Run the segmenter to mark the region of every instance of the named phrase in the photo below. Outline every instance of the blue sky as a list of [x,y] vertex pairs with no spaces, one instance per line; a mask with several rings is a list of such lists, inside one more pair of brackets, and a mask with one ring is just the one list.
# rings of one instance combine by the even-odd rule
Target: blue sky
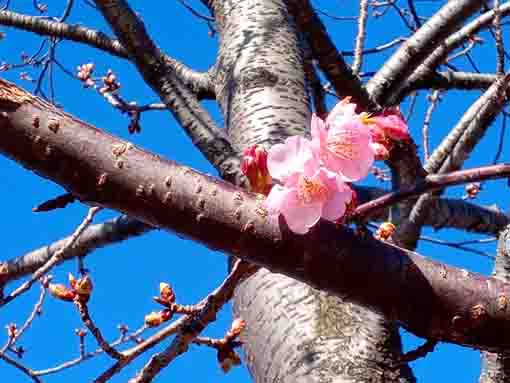
[[[226,274],[225,257],[166,232],[156,231],[98,251],[87,258],[86,265],[92,272],[95,289],[89,305],[91,314],[109,340],[118,336],[117,325],[123,323],[134,329],[142,324],[144,315],[159,308],[152,300],[162,280],[174,286],[179,302],[185,304],[195,303],[221,282]],[[60,187],[27,171],[10,160],[0,157],[0,197],[3,201],[0,229],[4,243],[0,260],[10,259],[70,234],[83,218],[87,208],[81,204],[44,214],[31,213],[32,207],[63,192]],[[127,133],[128,119],[117,112],[96,93],[82,88],[81,84],[57,70],[56,97],[66,110],[95,125],[166,157],[208,173],[214,173],[167,111],[146,113],[142,118],[142,133],[132,136]],[[204,70],[214,63],[217,40],[210,37],[205,23],[192,17],[178,2],[161,2],[157,6],[152,2],[131,1],[134,8],[143,16],[149,31],[168,54],[199,70]],[[23,361],[35,370],[53,366],[78,355],[78,342],[74,329],[82,326],[74,306],[49,298],[45,303],[43,312],[19,343],[28,349]],[[88,62],[96,63],[96,73],[101,74],[111,67],[122,84],[121,93],[125,99],[142,103],[157,101],[156,97],[140,78],[132,66],[122,60],[73,43],[64,42],[58,45],[57,56],[63,64],[74,72],[76,66]],[[431,355],[412,364],[419,381],[442,381],[471,382],[477,379],[480,367],[478,352],[457,346],[442,344]],[[185,378],[190,381],[229,382],[250,382],[249,374],[243,366],[224,376],[216,361],[215,352],[208,348],[191,347],[190,351],[161,373],[159,381]],[[460,117],[465,109],[480,93],[475,91],[468,93],[453,92],[439,107],[432,121],[431,144],[432,149]],[[422,242],[419,248],[420,253],[457,266],[489,274],[492,267],[491,259]],[[7,37],[0,42],[0,61],[18,62],[22,51],[30,54],[36,50],[42,39],[33,35],[0,27]],[[386,18],[370,19],[366,47],[372,47],[408,33],[391,10]],[[48,376],[43,380],[49,382],[90,381],[113,362],[102,356],[56,375]],[[37,288],[1,310],[0,328],[11,322],[21,323],[29,312],[38,295]],[[492,163],[501,126],[498,119],[466,166],[477,166]],[[340,50],[352,50],[355,22],[337,22],[323,18]],[[78,0],[69,21],[108,31],[107,27],[97,12]],[[506,182],[500,181],[485,184],[477,202],[484,204],[497,204],[506,210]],[[318,7],[338,15],[357,15],[356,2],[322,0],[314,2]],[[409,125],[413,136],[420,143],[420,132],[426,107],[424,92]],[[221,337],[230,324],[230,305],[219,314],[218,321],[207,329],[206,335]],[[437,234],[425,229],[425,234],[456,241],[472,238],[486,238],[452,230],[443,230]],[[476,54],[482,71],[493,71],[495,52],[488,47]],[[25,382],[27,378],[8,365],[0,362],[0,376],[7,382]],[[111,382],[125,382],[147,361],[148,355],[140,358]],[[56,281],[64,282],[69,271],[76,272],[76,263],[70,262],[51,271]],[[33,89],[33,84],[18,79],[20,71],[12,71],[1,75],[29,89]],[[405,350],[414,348],[424,341],[404,332]],[[51,15],[59,15],[65,1],[53,1],[49,3]],[[204,102],[209,110],[221,125],[221,116],[213,102]],[[33,13],[28,1],[14,6],[16,11]],[[364,66],[365,71],[374,71],[387,55]],[[94,222],[116,216],[116,212],[102,211]],[[417,3],[424,14],[429,14],[435,5]],[[461,197],[464,189],[457,187],[448,191],[448,195]],[[88,351],[97,347],[90,335],[87,339]],[[495,242],[480,248],[493,253]],[[461,61],[457,66],[468,69],[467,64]],[[502,157],[503,162],[509,157],[506,149]],[[370,179],[367,184],[379,184],[378,180]],[[203,10],[198,0],[190,2]],[[28,69],[29,74],[36,77],[36,70]]]

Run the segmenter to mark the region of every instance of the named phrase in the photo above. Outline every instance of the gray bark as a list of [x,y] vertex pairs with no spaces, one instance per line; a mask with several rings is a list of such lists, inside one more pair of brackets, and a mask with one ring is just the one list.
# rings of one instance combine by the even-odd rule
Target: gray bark
[[[343,303],[340,299],[321,292],[293,279],[262,269],[237,288],[234,299],[234,312],[248,322],[244,337],[247,366],[256,382],[406,382],[415,380],[407,366],[394,370],[388,369],[398,358],[401,352],[400,338],[396,328],[381,316],[354,304]],[[305,134],[310,115],[309,104],[305,91],[304,65],[300,39],[296,26],[283,1],[276,0],[258,1],[237,1],[219,0],[212,3],[218,26],[220,50],[216,67],[216,94],[222,109],[228,134],[234,146],[243,148],[258,142],[268,147],[283,140],[290,135]]]
[[[510,381],[510,353],[500,353],[482,352],[482,370],[479,382],[482,383],[504,383]],[[510,226],[507,226],[500,234],[495,264],[493,272],[493,276],[500,279],[505,282],[510,282]]]

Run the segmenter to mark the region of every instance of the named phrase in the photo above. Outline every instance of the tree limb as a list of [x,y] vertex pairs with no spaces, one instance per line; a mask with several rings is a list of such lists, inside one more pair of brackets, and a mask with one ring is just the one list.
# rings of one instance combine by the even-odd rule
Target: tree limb
[[[510,347],[510,309],[508,305],[510,286],[501,281],[451,267],[399,248],[355,233],[348,228],[324,222],[306,236],[293,235],[286,227],[282,219],[278,223],[268,217],[258,196],[149,153],[78,120],[16,87],[2,82],[0,94],[0,128],[2,132],[0,151],[23,165],[60,184],[81,199],[122,211],[153,225],[176,232],[214,249],[231,254],[305,282],[322,290],[373,309],[398,322],[418,336],[467,345],[494,352]],[[119,169],[115,155],[119,146],[123,146],[122,158],[126,166]],[[50,120],[59,122],[58,130],[47,128]],[[36,129],[33,124],[35,117],[40,123]]]
[[296,19],[298,28],[305,37],[320,68],[333,86],[339,98],[350,96],[363,110],[374,109],[375,106],[359,80],[345,61],[342,55],[333,42],[327,32],[325,27],[308,0],[289,0],[290,9]]
[[[121,58],[129,59],[128,53],[120,41],[109,37],[103,32],[79,25],[66,23],[5,10],[0,10],[0,24],[29,32],[33,32],[42,36],[54,37],[81,43],[108,53]],[[176,73],[184,83],[187,86],[196,94],[199,99],[205,98],[212,99],[215,97],[211,78],[209,72],[201,72],[195,71],[169,56],[165,55],[165,59],[168,64]]]
[[389,105],[396,104],[396,97],[400,88],[407,78],[428,56],[437,46],[438,42],[443,40],[461,23],[481,7],[483,1],[477,0],[460,0],[456,1],[448,2],[399,48],[377,73],[371,78],[367,85],[367,90],[374,101],[378,103]]
[[176,74],[176,70],[168,62],[165,56],[152,40],[148,34],[143,23],[124,0],[95,0],[95,3],[121,42],[125,47],[140,73],[146,82],[159,96],[161,100],[169,109],[196,146],[212,165],[216,167],[224,179],[241,184],[246,182],[239,171],[240,167],[240,151],[233,147],[224,131],[219,128],[207,112],[199,103],[195,95],[190,92]]

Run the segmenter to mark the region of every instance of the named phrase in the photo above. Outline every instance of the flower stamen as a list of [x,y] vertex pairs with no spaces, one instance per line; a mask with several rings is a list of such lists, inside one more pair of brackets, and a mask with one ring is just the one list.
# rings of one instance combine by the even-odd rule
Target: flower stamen
[[318,202],[322,202],[328,199],[328,188],[319,180],[313,180],[304,176],[301,176],[298,182],[298,197],[301,203],[308,204]]

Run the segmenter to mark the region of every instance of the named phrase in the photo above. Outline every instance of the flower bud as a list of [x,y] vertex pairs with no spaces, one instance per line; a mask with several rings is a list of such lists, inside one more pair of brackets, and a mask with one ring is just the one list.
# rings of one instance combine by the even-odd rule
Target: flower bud
[[371,118],[372,122],[387,136],[391,139],[395,141],[406,140],[410,138],[408,126],[405,120],[400,111],[396,106],[392,108],[387,108],[380,114]]
[[62,284],[54,284],[50,283],[48,286],[48,289],[51,295],[61,300],[68,301],[73,301],[76,296],[76,292],[73,290]]
[[171,287],[168,283],[161,282],[159,286],[160,292],[160,296],[162,300],[168,303],[174,303],[176,298],[172,288]]
[[272,184],[272,180],[267,167],[267,152],[263,146],[255,144],[244,150],[241,166],[242,171],[247,177],[249,179],[252,190],[258,193],[264,194],[268,194]]
[[375,238],[379,239],[380,240],[388,240],[394,232],[395,232],[396,228],[394,224],[390,222],[383,222],[379,227],[375,234]]
[[167,321],[172,317],[172,313],[168,310],[164,310],[162,311],[156,312],[152,312],[149,314],[145,316],[144,321],[147,326],[152,327],[156,327]]
[[218,348],[217,358],[224,373],[229,372],[232,367],[237,366],[241,364],[241,359],[239,356],[230,345],[227,344]]

